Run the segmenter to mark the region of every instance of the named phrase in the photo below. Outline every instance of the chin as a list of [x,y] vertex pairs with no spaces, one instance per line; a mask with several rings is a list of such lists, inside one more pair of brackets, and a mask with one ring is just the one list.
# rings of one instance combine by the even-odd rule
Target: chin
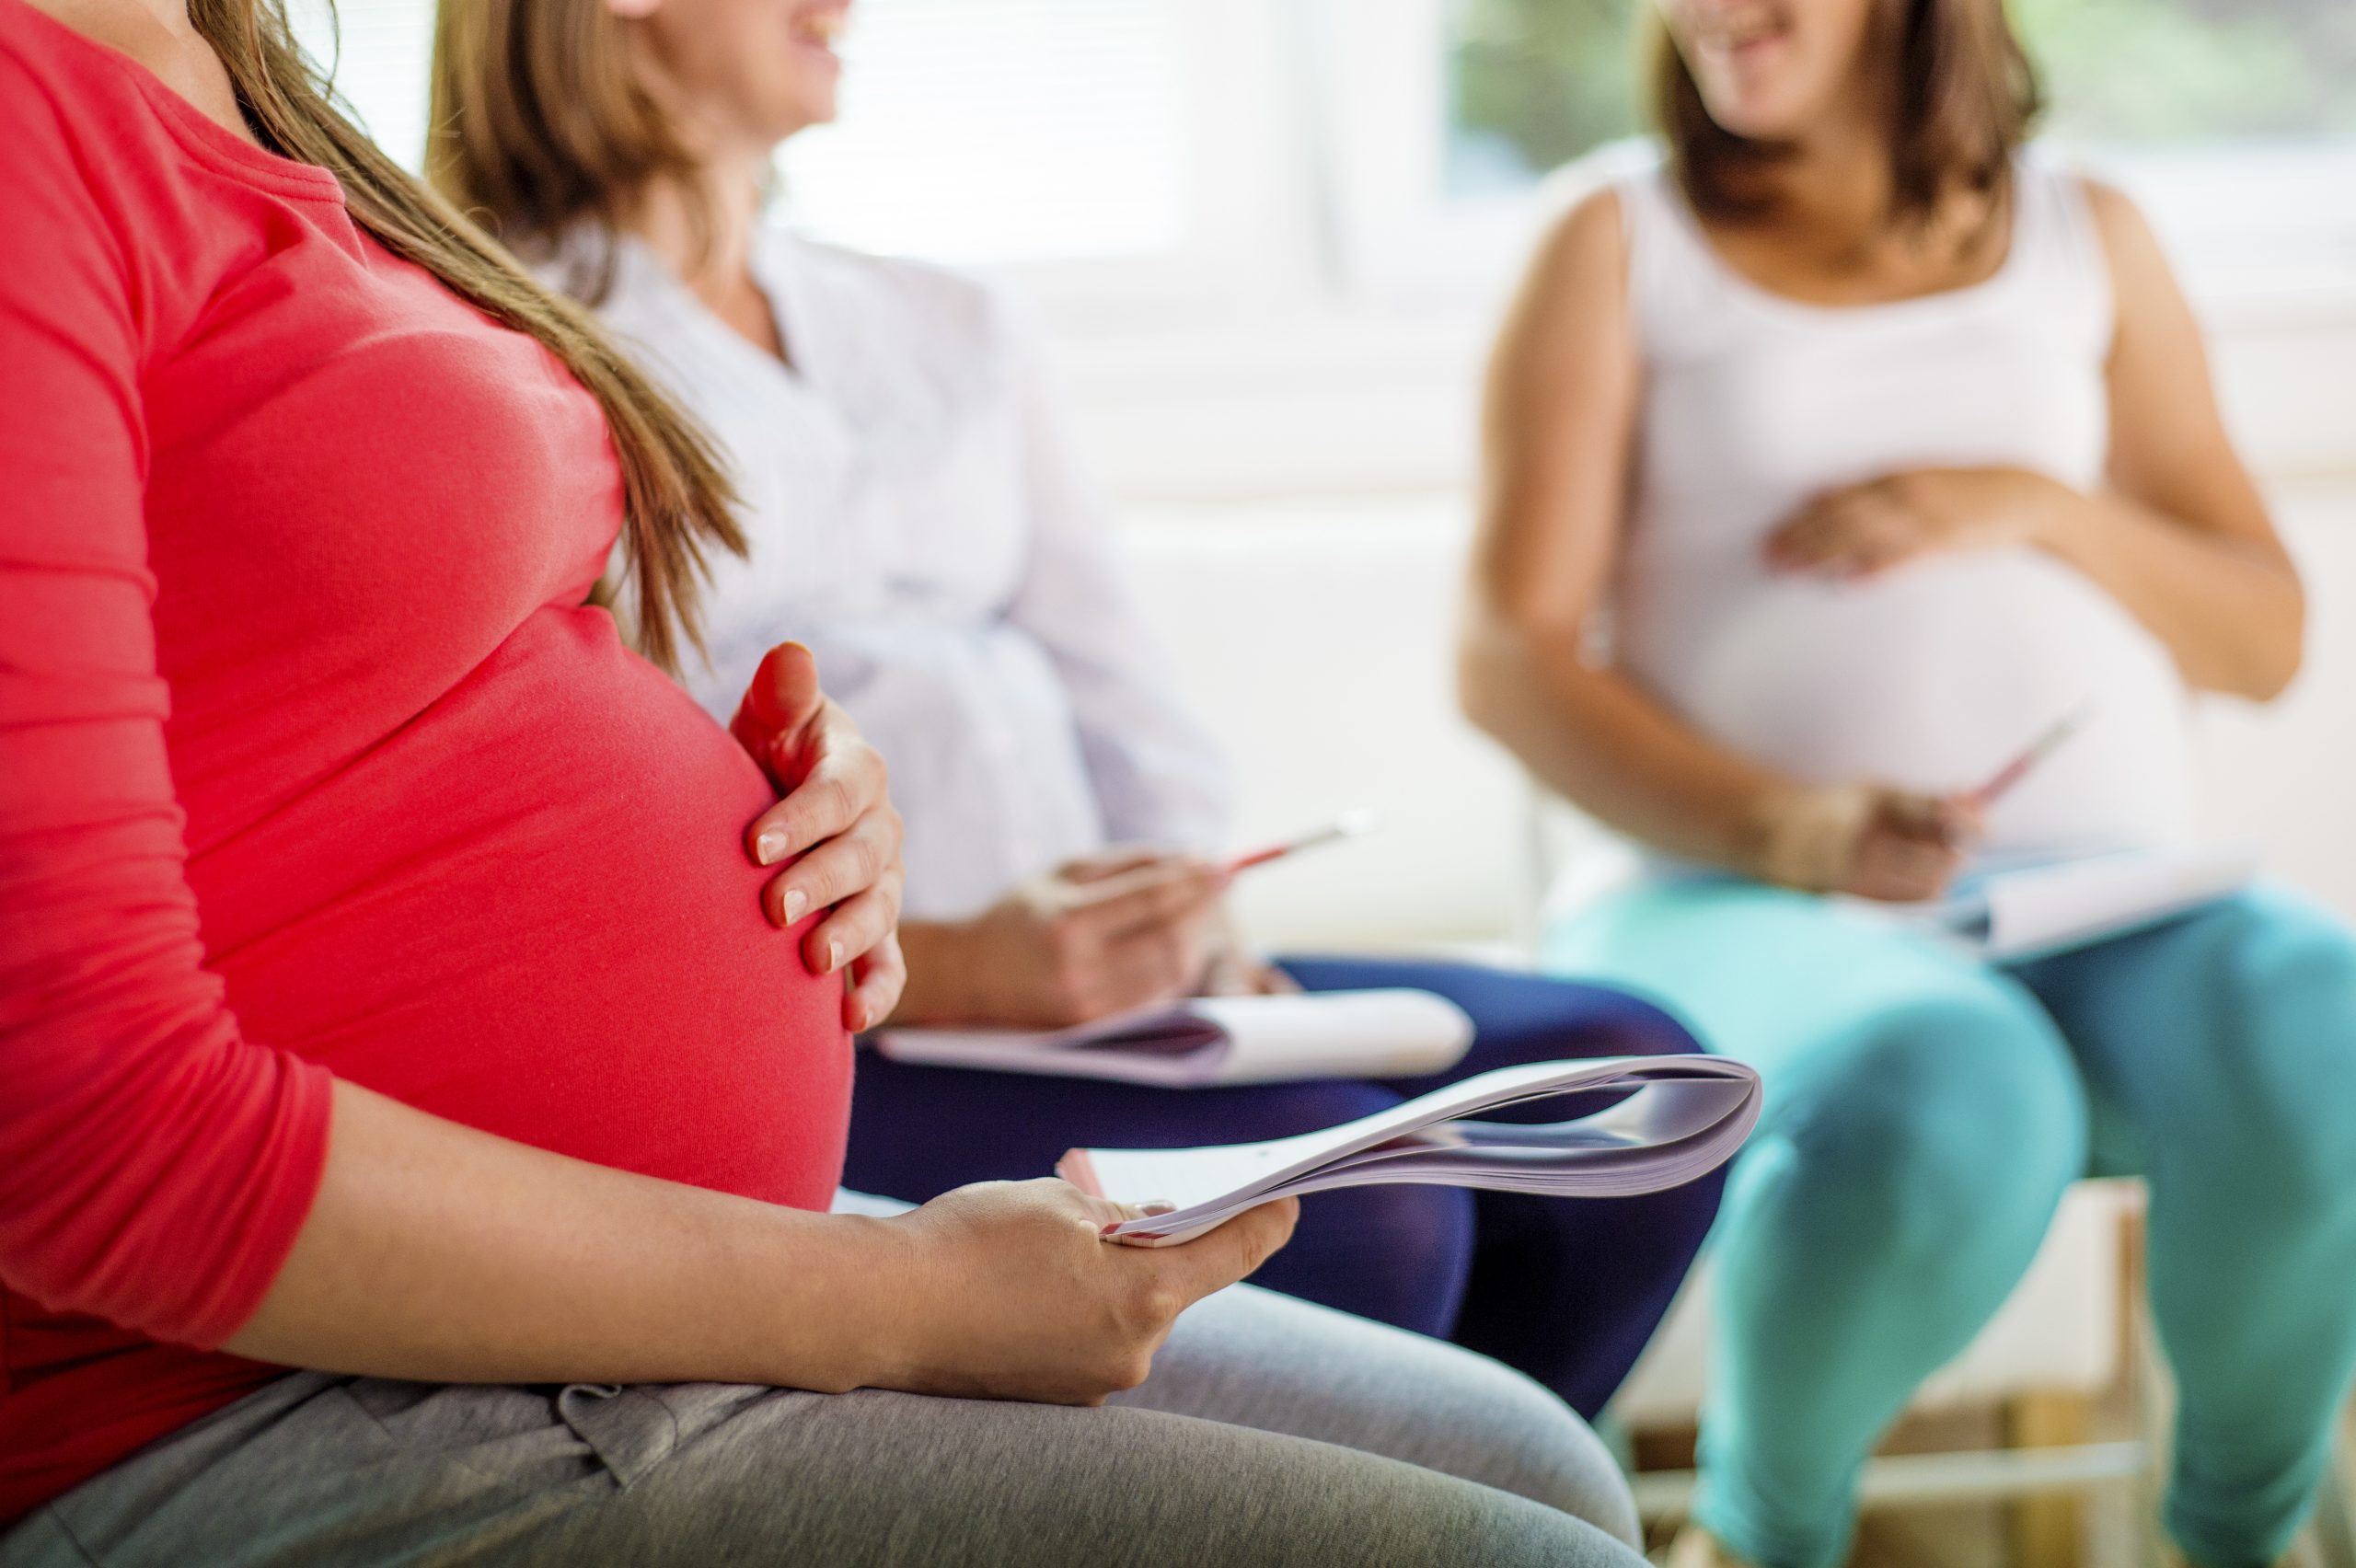
[[1704,89],[1702,98],[1711,120],[1721,129],[1732,135],[1753,141],[1778,142],[1794,140],[1805,133],[1812,117],[1806,109],[1790,103],[1790,94],[1733,91],[1714,94]]
[[774,139],[781,141],[805,129],[834,122],[838,117],[838,97],[829,83],[822,90],[803,84],[799,89],[778,96],[763,116]]

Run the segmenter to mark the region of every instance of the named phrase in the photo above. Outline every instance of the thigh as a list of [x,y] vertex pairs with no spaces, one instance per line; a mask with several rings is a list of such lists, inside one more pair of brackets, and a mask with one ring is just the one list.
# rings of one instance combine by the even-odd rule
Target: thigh
[[2020,985],[1966,955],[1875,916],[1810,895],[1732,879],[1700,879],[1631,888],[1549,932],[1544,953],[1549,970],[1627,987],[1688,1024],[1708,1050],[1747,1060],[1766,1078],[1770,1117],[1840,1091],[1842,1086],[1913,1071],[1886,1056],[1920,1056],[1907,1043],[1932,1032],[1914,1027],[1949,1014],[1987,1021],[1991,1032],[2050,1035],[2040,1008]]
[[1113,1401],[1333,1444],[1454,1475],[1544,1503],[1593,1523],[1624,1540],[1637,1539],[1637,1520],[1619,1468],[1600,1441],[1563,1402],[1531,1379],[1484,1356],[1247,1285],[1209,1297],[1184,1314],[1144,1385]]
[[1389,1458],[1151,1409],[1079,1410],[866,1392],[839,1396],[717,1385],[552,1389],[408,1385],[305,1376],[288,1380],[98,1477],[0,1544],[0,1563],[136,1568],[200,1562],[224,1568],[294,1564],[625,1562],[648,1568],[821,1562],[852,1568],[1083,1568],[1130,1563],[1576,1563],[1633,1568],[1638,1560],[1601,1532],[1541,1503]]
[[1429,992],[1454,1003],[1472,1020],[1476,1032],[1465,1058],[1449,1072],[1426,1078],[1388,1080],[1409,1096],[1485,1070],[1525,1063],[1599,1056],[1689,1054],[1700,1047],[1684,1027],[1653,1005],[1623,990],[1551,975],[1471,963],[1286,955],[1276,963],[1309,992],[1399,987]]
[[1397,1101],[1398,1096],[1374,1085],[1338,1081],[1181,1090],[1091,1080],[897,1064],[863,1050],[859,1055],[845,1186],[917,1203],[969,1182],[1043,1177],[1071,1147],[1168,1147],[1259,1140],[1288,1136],[1372,1113]]
[[1623,993],[1539,976],[1467,965],[1339,959],[1299,959],[1286,961],[1311,990],[1406,986],[1431,991],[1463,1006],[1478,1025],[1474,1048],[1450,1075],[1381,1084],[1343,1080],[1182,1090],[1029,1075],[976,1072],[891,1062],[871,1052],[860,1053],[845,1185],[918,1203],[968,1182],[1041,1176],[1071,1147],[1154,1147],[1262,1140],[1301,1133],[1373,1113],[1409,1094],[1490,1067],[1560,1056],[1653,1054],[1693,1049],[1690,1035],[1654,1007]]
[[2228,1161],[2251,1175],[2295,1156],[2319,1127],[2333,1126],[2339,1145],[2356,1137],[2356,1101],[2348,1090],[2348,1064],[2356,1057],[2356,940],[2336,917],[2290,890],[2263,885],[2177,920],[2021,967],[2020,975],[2058,1021],[2081,1063],[2094,1106],[2096,1161],[2104,1172],[2152,1174],[2154,1162]]

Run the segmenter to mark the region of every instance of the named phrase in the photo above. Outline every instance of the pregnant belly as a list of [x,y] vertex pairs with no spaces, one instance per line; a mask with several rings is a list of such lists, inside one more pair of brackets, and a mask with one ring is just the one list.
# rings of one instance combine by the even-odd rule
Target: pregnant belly
[[449,1119],[595,1162],[798,1206],[825,1207],[838,1177],[849,1107],[850,1044],[840,1025],[840,981],[809,974],[791,936],[768,925],[757,905],[763,873],[743,853],[743,829],[774,796],[734,743],[658,674],[619,650],[600,613],[538,615],[457,690],[269,825],[214,851],[192,868],[215,967],[248,1036],[295,1049],[355,1081]]
[[2030,850],[2094,842],[2159,842],[2181,836],[2189,826],[2189,790],[2181,684],[2165,650],[2114,601],[2073,570],[2030,552],[2005,551],[1926,559],[1862,584],[1766,574],[1680,605],[1666,596],[1645,607],[1631,654],[1637,672],[1708,735],[1788,775],[1818,782],[1869,780],[1936,792],[1981,784],[2058,718],[2083,708],[2084,726],[1990,813],[1992,847]]

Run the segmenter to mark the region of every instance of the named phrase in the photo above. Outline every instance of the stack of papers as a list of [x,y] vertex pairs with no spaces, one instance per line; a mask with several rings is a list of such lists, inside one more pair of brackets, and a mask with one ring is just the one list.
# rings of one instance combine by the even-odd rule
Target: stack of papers
[[[1758,1074],[1745,1064],[1719,1057],[1684,1055],[1602,1058],[1519,1066],[1487,1072],[1355,1122],[1296,1136],[1247,1145],[1159,1150],[1074,1149],[1058,1163],[1057,1172],[1088,1193],[1131,1204],[1168,1203],[1172,1210],[1126,1222],[1111,1233],[1116,1239],[1148,1245],[1189,1240],[1258,1204],[1345,1186],[1409,1182],[1576,1197],[1626,1196],[1682,1185],[1715,1169],[1735,1155],[1755,1124],[1761,1106]],[[1562,1099],[1567,1110],[1582,1099],[1614,1094],[1623,1097],[1584,1119],[1530,1124],[1470,1120],[1478,1113]]]
[[1948,896],[1892,911],[1899,919],[1955,940],[1991,962],[2023,962],[2072,950],[2160,923],[2230,895],[2246,886],[2256,874],[2259,859],[2253,849],[2238,847],[2179,847],[2111,851],[1986,871],[1968,878]]
[[1254,1083],[1323,1078],[1405,1078],[1445,1071],[1461,1059],[1473,1035],[1468,1015],[1442,997],[1408,988],[1206,998],[1132,1012],[1086,1026],[1053,1032],[897,1028],[875,1035],[873,1047],[888,1059],[917,1064],[1115,1080],[1175,1087]]

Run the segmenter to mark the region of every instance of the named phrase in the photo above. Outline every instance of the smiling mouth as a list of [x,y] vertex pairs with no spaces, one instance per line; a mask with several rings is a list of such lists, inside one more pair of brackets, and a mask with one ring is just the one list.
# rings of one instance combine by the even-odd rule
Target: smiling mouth
[[1773,19],[1762,16],[1714,24],[1698,30],[1695,40],[1700,47],[1715,52],[1732,53],[1782,36],[1784,29]]

